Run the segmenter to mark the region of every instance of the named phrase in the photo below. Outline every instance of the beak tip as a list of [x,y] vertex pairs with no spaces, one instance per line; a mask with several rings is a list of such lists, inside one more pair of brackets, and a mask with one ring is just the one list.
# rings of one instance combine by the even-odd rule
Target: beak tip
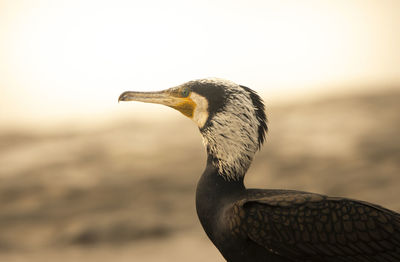
[[126,92],[123,92],[118,98],[118,103],[122,101],[126,101],[124,100],[126,97]]

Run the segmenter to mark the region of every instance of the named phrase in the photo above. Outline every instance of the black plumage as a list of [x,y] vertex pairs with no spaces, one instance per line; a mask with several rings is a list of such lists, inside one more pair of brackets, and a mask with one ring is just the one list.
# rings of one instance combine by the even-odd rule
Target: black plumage
[[[208,155],[206,168],[198,183],[196,195],[196,206],[199,219],[207,235],[228,262],[331,262],[335,261],[350,262],[384,261],[389,262],[400,261],[400,214],[376,205],[361,201],[291,190],[255,189],[246,189],[243,182],[245,174],[254,154],[264,141],[267,128],[263,102],[253,90],[227,81],[216,79],[206,79],[189,82],[175,88],[156,93],[145,93],[125,92],[120,96],[120,100],[129,101],[131,100],[164,104],[173,107],[193,119],[198,125],[205,142]],[[192,108],[192,112],[188,112],[188,108]]]
[[[229,219],[232,232],[243,232],[252,241],[287,259],[283,261],[339,261],[400,261],[400,217],[393,212],[378,206],[343,198],[336,198],[301,192],[292,192],[266,191],[255,192],[255,198],[249,197],[235,202]],[[240,221],[237,225],[234,221]],[[261,257],[260,261],[264,261]]]
[[368,203],[344,198],[331,197],[305,192],[286,190],[272,190],[246,189],[243,184],[243,180],[237,181],[228,181],[219,176],[210,161],[197,187],[197,209],[200,220],[207,234],[228,262],[259,262],[277,261],[281,262],[298,261],[322,262],[341,261],[400,261],[400,215],[382,207]]

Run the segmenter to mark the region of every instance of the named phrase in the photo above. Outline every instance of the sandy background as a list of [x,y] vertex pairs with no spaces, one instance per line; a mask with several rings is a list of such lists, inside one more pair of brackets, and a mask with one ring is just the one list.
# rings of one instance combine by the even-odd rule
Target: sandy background
[[[192,122],[177,114],[175,118],[150,121],[126,119],[117,123],[104,124],[100,127],[82,128],[72,126],[50,131],[37,126],[35,130],[2,128],[0,135],[0,261],[223,261],[217,251],[207,239],[200,226],[195,213],[194,200],[195,185],[203,170],[206,158],[198,130]],[[266,144],[258,154],[246,178],[247,187],[297,189],[370,201],[400,212],[400,92],[398,88],[384,91],[376,91],[365,94],[329,97],[277,106],[267,108],[270,129]]]

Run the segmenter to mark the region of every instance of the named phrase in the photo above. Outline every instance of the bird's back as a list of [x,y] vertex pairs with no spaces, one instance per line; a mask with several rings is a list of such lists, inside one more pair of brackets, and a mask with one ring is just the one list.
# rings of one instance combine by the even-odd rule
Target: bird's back
[[[296,191],[276,190],[246,190],[246,195],[233,202],[221,213],[218,227],[225,230],[224,243],[229,243],[229,237],[236,243],[241,242],[242,246],[234,246],[236,258],[242,253],[247,256],[237,260],[233,258],[227,261],[339,261],[400,261],[400,215],[394,212],[379,206],[364,202],[343,198],[328,197],[322,195]],[[253,249],[257,251],[252,254],[246,251]],[[272,260],[267,260],[270,255]]]

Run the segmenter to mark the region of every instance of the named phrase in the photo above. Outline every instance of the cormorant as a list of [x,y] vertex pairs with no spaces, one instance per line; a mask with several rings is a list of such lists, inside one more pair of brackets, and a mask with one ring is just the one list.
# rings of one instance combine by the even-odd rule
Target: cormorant
[[198,183],[196,193],[196,208],[199,219],[207,235],[228,262],[298,262],[302,261],[313,262],[400,261],[400,214],[380,206],[362,201],[291,190],[263,189],[246,189],[243,181],[254,155],[264,142],[267,124],[263,101],[256,92],[247,87],[225,80],[215,78],[191,81],[163,91],[155,92],[125,92],[120,95],[119,101],[137,101],[162,104],[176,109],[191,119],[198,125],[208,155],[206,168]]

